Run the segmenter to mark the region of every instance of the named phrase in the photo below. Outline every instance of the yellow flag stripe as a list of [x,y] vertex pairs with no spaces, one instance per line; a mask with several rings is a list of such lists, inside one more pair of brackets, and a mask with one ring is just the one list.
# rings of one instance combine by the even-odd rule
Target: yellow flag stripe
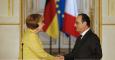
[[57,14],[56,14],[53,19],[53,20],[49,26],[46,32],[47,34],[53,38],[57,38],[59,35],[59,30],[58,25]]

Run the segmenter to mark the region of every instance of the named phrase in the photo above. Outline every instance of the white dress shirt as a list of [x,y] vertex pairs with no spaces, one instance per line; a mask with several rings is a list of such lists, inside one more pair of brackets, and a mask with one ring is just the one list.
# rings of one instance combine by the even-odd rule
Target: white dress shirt
[[82,39],[84,35],[88,32],[90,28],[89,28],[82,33],[80,34],[82,35],[81,39]]

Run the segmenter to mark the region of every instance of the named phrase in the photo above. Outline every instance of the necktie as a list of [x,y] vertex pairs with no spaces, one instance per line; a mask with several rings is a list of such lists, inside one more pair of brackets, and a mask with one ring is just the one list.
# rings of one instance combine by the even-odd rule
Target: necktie
[[77,40],[81,40],[82,35],[80,35]]
[[80,42],[82,35],[80,35],[77,39],[76,43],[78,44]]

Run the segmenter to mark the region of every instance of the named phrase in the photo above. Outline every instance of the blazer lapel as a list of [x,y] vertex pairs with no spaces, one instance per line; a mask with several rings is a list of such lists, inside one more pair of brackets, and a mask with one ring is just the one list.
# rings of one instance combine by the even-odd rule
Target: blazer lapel
[[81,40],[85,40],[88,36],[89,38],[89,35],[92,33],[91,29],[87,32],[86,33]]
[[84,37],[80,40],[79,44],[76,45],[78,45],[77,48],[80,48],[87,40],[87,39],[92,32],[91,29],[83,36]]

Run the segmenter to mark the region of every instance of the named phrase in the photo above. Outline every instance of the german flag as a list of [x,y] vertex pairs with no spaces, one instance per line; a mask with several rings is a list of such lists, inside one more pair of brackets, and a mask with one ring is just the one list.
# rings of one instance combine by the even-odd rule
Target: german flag
[[47,34],[53,38],[57,38],[59,34],[58,20],[57,18],[56,7],[56,1],[54,0],[46,0],[46,3],[44,13],[44,21],[43,21],[45,25],[44,25],[43,29]]

